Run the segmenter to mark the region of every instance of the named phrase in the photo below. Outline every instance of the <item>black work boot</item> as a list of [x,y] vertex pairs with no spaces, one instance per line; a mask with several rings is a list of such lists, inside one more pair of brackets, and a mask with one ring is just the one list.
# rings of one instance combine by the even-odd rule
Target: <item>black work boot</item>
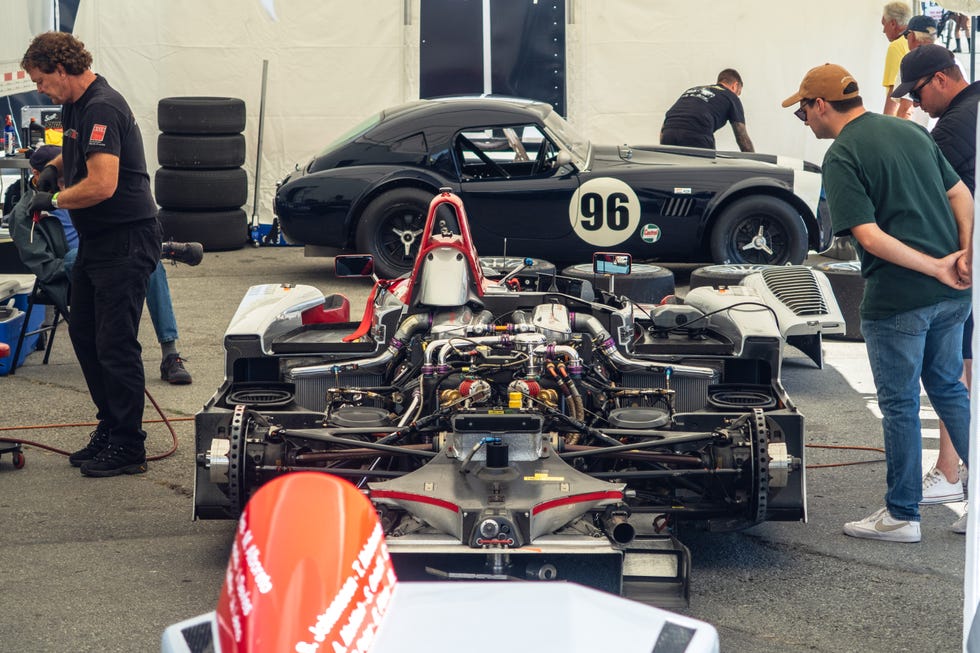
[[179,353],[175,354],[169,354],[165,357],[160,366],[161,374],[161,379],[176,385],[183,385],[192,383],[192,377],[183,365],[184,359],[181,358]]
[[69,455],[68,460],[72,467],[79,467],[84,463],[93,460],[97,454],[107,447],[109,443],[109,429],[105,427],[100,423],[97,428],[90,433],[90,442],[83,448]]
[[124,474],[136,474],[145,473],[147,469],[145,450],[141,445],[126,446],[110,442],[107,447],[102,450],[91,460],[81,464],[81,473],[86,476],[97,477],[109,477]]
[[167,241],[162,244],[161,258],[183,263],[193,267],[197,265],[203,260],[203,248],[202,244],[195,242],[183,242]]

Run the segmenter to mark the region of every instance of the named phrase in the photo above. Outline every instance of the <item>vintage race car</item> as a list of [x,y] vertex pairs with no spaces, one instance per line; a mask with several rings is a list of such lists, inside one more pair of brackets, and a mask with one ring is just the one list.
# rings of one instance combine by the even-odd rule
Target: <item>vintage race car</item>
[[[563,579],[667,606],[686,601],[689,554],[675,534],[683,523],[738,530],[768,520],[806,519],[803,417],[779,381],[785,330],[795,309],[778,298],[789,297],[808,322],[823,299],[813,271],[799,266],[764,271],[779,292],[767,295],[750,286],[694,288],[684,299],[660,305],[638,304],[613,292],[592,290],[588,281],[534,273],[527,277],[521,265],[497,280],[487,278],[477,256],[464,208],[457,196],[443,191],[430,204],[420,251],[410,274],[392,281],[377,281],[360,326],[349,322],[347,299],[306,286],[271,284],[251,287],[225,333],[226,379],[196,418],[195,516],[204,519],[238,519],[251,495],[269,480],[299,471],[317,471],[346,478],[364,492],[376,508],[399,579]],[[618,275],[630,272],[630,256],[618,252],[596,254],[596,273]],[[338,272],[357,264],[352,274],[370,274],[370,257],[337,257]]]
[[411,269],[422,237],[427,206],[440,187],[448,187],[465,201],[477,248],[485,255],[532,256],[567,264],[589,260],[595,250],[614,249],[648,261],[775,264],[802,263],[809,250],[824,251],[832,241],[830,217],[822,197],[820,167],[810,163],[768,155],[661,146],[603,146],[588,142],[547,104],[520,99],[456,98],[412,102],[377,113],[290,173],[279,185],[273,206],[287,240],[332,254],[344,249],[373,254],[379,275],[393,278]]

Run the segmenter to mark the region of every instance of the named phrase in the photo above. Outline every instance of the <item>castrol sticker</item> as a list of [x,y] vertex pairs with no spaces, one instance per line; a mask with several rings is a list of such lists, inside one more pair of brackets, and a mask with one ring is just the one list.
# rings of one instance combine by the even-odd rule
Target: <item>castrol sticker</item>
[[584,241],[596,247],[609,247],[621,243],[631,236],[639,225],[641,211],[637,195],[629,185],[618,179],[606,177],[600,177],[588,181],[581,185],[572,196],[569,207],[569,216],[571,225],[575,233]]
[[659,226],[655,224],[647,224],[642,227],[641,234],[641,238],[644,242],[652,244],[660,240],[661,234],[661,230]]

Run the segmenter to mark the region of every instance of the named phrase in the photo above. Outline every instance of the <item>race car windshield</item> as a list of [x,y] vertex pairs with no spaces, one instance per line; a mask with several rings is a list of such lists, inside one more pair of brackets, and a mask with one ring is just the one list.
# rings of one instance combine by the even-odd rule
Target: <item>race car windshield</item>
[[573,164],[580,170],[587,170],[591,153],[591,142],[576,131],[557,113],[551,112],[543,120],[546,131],[559,145],[562,149],[568,151],[572,158]]

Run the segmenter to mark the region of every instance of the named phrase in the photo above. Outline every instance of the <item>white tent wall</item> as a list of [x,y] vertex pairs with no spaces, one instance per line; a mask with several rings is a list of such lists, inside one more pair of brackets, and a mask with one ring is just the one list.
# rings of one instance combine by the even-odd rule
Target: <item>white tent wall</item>
[[403,6],[401,0],[317,1],[279,1],[275,7],[275,21],[257,0],[230,2],[203,2],[199,0],[154,0],[148,3],[125,0],[82,0],[74,32],[94,54],[94,68],[127,98],[142,129],[151,175],[156,166],[157,104],[160,98],[175,96],[226,96],[244,98],[247,110],[246,147],[251,203],[260,105],[262,60],[269,59],[259,216],[271,222],[275,183],[298,161],[302,161],[375,110],[399,103],[405,98],[403,60],[405,56]]
[[[885,100],[880,82],[887,43],[880,24],[883,0],[827,0],[817,3],[794,0],[693,0],[677,1],[609,0],[594,2],[574,1],[568,37],[569,117],[597,142],[642,144],[657,143],[664,114],[678,96],[689,86],[714,82],[719,71],[731,67],[739,71],[746,85],[741,98],[745,108],[747,129],[757,151],[786,155],[820,162],[829,142],[820,142],[780,103],[796,90],[806,70],[829,61],[843,65],[857,78],[867,107],[880,112]],[[717,148],[738,150],[730,127],[716,133]]]
[[[255,168],[262,59],[269,59],[269,66],[259,216],[268,223],[275,183],[289,170],[374,111],[418,97],[419,0],[208,0],[81,0],[74,33],[94,52],[94,65],[130,102],[142,128],[151,172],[156,166],[156,104],[161,97],[194,95],[237,96],[247,101],[247,169],[251,178]],[[746,83],[743,95],[749,133],[757,150],[819,161],[829,143],[816,140],[779,102],[793,92],[807,69],[831,60],[848,68],[859,81],[868,108],[879,111],[885,99],[880,82],[886,43],[880,27],[882,0],[826,0],[818,5],[800,0],[675,0],[566,0],[568,118],[597,142],[645,144],[656,143],[665,111],[682,91],[691,85],[712,82],[721,68],[738,68]],[[717,133],[719,149],[737,149],[730,128]]]

